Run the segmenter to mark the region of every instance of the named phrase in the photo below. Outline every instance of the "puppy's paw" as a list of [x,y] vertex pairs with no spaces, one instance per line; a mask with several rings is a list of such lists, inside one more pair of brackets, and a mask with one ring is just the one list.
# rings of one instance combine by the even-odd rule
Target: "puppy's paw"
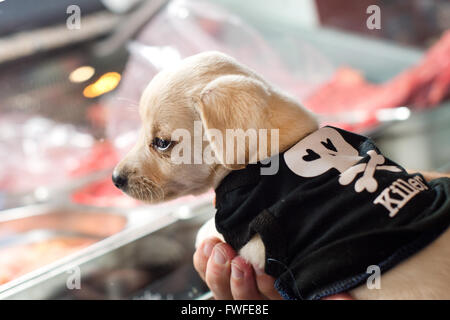
[[206,222],[199,230],[197,234],[195,243],[195,247],[198,248],[199,246],[205,239],[215,237],[219,239],[224,242],[226,242],[225,241],[222,235],[216,230],[215,224],[215,220],[216,219],[212,218]]
[[264,271],[265,263],[265,247],[259,234],[256,234],[246,245],[239,250],[239,255],[243,257],[246,261],[256,268]]

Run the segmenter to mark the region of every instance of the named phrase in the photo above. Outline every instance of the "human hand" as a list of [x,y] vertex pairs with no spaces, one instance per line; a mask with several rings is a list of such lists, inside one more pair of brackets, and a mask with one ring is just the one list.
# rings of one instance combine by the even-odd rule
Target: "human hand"
[[227,244],[216,238],[212,238],[204,240],[194,253],[194,267],[213,293],[215,299],[226,300],[249,300],[282,299],[274,287],[274,278],[268,275],[262,270],[255,269],[241,257]]
[[[227,244],[216,238],[211,238],[203,241],[197,249],[193,256],[194,266],[200,276],[206,283],[212,292],[215,299],[226,300],[278,300],[283,299],[274,287],[274,278],[268,275],[262,270],[255,269],[241,257]],[[346,293],[342,293],[324,298],[326,300],[352,300],[351,296]]]

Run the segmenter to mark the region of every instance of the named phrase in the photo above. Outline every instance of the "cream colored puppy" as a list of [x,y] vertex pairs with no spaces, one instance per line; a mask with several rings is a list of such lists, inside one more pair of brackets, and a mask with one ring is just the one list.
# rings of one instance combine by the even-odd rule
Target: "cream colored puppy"
[[[204,130],[217,129],[225,134],[225,129],[279,129],[279,152],[283,152],[319,127],[315,117],[291,97],[275,88],[249,69],[226,55],[216,52],[206,52],[185,59],[178,65],[155,76],[143,93],[139,110],[142,121],[140,136],[135,146],[115,168],[113,178],[115,185],[134,198],[153,203],[164,201],[188,194],[198,194],[217,187],[225,176],[232,170],[243,168],[245,164],[228,163],[216,142],[210,136],[202,142],[202,149],[209,148],[215,152],[217,159],[214,163],[179,164],[173,161],[171,153],[178,144],[187,142],[173,137],[173,131],[183,129],[195,136],[195,121],[201,122]],[[426,248],[382,275],[382,289],[370,290],[365,286],[358,287],[350,292],[356,299],[450,299],[450,231],[447,231]],[[263,268],[265,261],[265,249],[260,237],[256,235],[238,253],[253,265]],[[197,244],[209,236],[220,236],[215,229],[213,219],[198,231]],[[246,163],[260,160],[258,154],[246,149],[234,151],[244,154]],[[196,147],[193,140],[189,144],[191,151]],[[190,151],[191,163],[195,162],[194,153]],[[271,156],[270,142],[267,146],[267,154]],[[436,177],[424,173],[426,179]]]

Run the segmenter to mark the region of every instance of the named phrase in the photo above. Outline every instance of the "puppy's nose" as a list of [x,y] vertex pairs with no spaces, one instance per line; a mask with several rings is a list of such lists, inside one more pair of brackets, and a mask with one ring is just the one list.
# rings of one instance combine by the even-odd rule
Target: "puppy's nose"
[[124,189],[127,186],[128,180],[127,176],[122,175],[114,173],[113,172],[112,179],[112,180],[115,186],[120,189]]

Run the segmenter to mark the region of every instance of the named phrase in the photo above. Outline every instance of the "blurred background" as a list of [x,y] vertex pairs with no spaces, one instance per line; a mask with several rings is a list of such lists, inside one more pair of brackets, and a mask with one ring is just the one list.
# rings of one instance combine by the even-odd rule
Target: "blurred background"
[[214,214],[212,191],[197,197],[186,197],[160,205],[147,205],[127,197],[114,187],[110,178],[113,167],[135,142],[140,124],[137,109],[141,92],[157,72],[185,57],[207,50],[217,50],[230,54],[297,98],[307,107],[317,113],[322,124],[330,124],[371,136],[386,155],[410,169],[450,171],[450,2],[446,0],[246,0],[39,0],[0,0],[0,299],[201,299],[208,296],[207,289],[191,267],[195,235],[200,225]]

